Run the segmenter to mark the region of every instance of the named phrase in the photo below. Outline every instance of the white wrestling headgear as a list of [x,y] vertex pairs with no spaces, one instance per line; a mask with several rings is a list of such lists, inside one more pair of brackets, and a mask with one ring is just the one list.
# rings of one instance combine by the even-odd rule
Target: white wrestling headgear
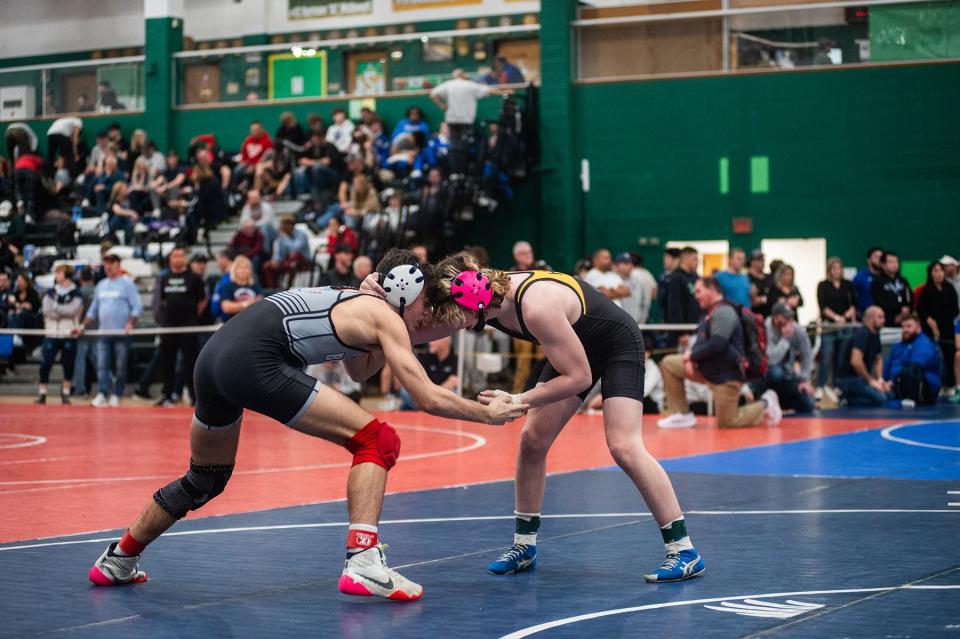
[[383,276],[381,285],[386,294],[386,300],[393,306],[398,308],[402,317],[406,305],[412,304],[423,291],[425,277],[418,264],[404,264],[395,267]]

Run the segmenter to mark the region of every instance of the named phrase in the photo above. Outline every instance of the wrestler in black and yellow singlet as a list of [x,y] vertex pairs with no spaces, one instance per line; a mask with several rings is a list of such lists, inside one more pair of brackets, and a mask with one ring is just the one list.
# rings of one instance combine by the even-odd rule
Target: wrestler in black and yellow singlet
[[[521,271],[529,275],[516,289],[514,300],[520,332],[506,328],[493,318],[486,323],[516,338],[538,343],[536,336],[530,333],[524,322],[522,312],[522,299],[529,287],[539,282],[548,281],[558,283],[568,287],[579,297],[581,304],[581,315],[572,327],[582,343],[590,365],[592,380],[591,389],[597,380],[601,380],[601,393],[604,398],[617,397],[628,397],[642,402],[644,389],[644,347],[642,335],[637,324],[629,314],[595,288],[578,278],[561,273],[546,271]],[[548,362],[538,382],[545,382],[560,375]],[[583,399],[589,392],[589,388],[578,395]]]

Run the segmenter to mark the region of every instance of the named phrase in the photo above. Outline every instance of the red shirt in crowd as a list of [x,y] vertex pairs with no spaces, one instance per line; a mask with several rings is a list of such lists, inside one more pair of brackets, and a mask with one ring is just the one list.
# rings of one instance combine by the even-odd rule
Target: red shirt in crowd
[[239,230],[231,240],[228,246],[230,249],[251,259],[263,253],[264,241],[264,237],[259,228],[254,227],[254,234],[249,236]]
[[241,163],[248,165],[255,165],[259,163],[264,153],[273,148],[273,143],[269,136],[265,133],[258,138],[248,135],[243,143],[241,153]]
[[358,249],[359,242],[356,233],[349,227],[344,225],[338,234],[328,233],[327,248],[327,252],[331,255],[335,254],[336,248],[339,244],[346,244],[350,246],[352,250],[356,253]]
[[34,172],[39,173],[42,167],[43,162],[42,158],[38,155],[30,153],[27,153],[20,156],[15,163],[15,170],[26,169]]

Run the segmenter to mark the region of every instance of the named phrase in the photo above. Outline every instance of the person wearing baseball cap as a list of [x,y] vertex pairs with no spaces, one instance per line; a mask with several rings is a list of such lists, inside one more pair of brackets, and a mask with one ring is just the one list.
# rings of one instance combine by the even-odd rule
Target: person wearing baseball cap
[[957,272],[960,270],[960,262],[955,258],[949,255],[945,255],[940,258],[939,263],[943,266],[945,274],[946,281],[953,285],[959,297],[960,295],[960,273]]

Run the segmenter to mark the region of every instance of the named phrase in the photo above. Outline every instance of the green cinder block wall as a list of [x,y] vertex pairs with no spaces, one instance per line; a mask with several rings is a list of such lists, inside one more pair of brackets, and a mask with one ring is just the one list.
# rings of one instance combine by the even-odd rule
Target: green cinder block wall
[[[575,87],[577,106],[576,146],[591,165],[591,190],[584,198],[584,252],[603,246],[616,250],[640,250],[658,270],[661,246],[639,247],[639,237],[689,240],[726,239],[749,250],[765,238],[826,237],[829,253],[839,255],[849,264],[861,265],[865,248],[873,244],[892,247],[908,260],[928,259],[960,250],[960,121],[960,63],[767,74],[710,78],[582,85]],[[769,193],[751,193],[750,160],[757,156],[769,157]],[[732,217],[752,217],[753,234],[737,236],[732,233]],[[719,160],[729,158],[729,194],[723,195],[719,187]]]

